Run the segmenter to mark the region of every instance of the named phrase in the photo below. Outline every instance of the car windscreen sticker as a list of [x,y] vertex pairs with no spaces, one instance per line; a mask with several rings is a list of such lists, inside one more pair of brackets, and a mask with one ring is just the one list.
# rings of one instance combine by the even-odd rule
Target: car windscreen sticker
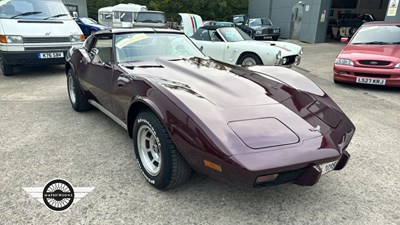
[[116,45],[117,48],[120,49],[126,46],[142,40],[149,38],[146,34],[142,33],[140,34],[134,34],[130,35],[123,39],[117,42]]

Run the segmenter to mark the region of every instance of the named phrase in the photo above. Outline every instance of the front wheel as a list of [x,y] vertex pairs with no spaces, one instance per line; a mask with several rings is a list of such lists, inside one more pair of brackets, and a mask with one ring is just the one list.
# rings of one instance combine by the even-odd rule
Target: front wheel
[[2,71],[4,76],[11,76],[13,73],[13,66],[8,64],[3,63],[5,62],[0,62]]
[[81,88],[78,80],[75,75],[73,70],[69,69],[67,73],[67,83],[68,91],[70,102],[74,110],[80,112],[88,110],[92,107],[91,106],[88,102],[86,95]]
[[273,36],[275,37],[272,37],[273,42],[274,41],[278,41],[279,37],[277,36]]
[[191,168],[186,162],[177,150],[168,133],[162,123],[155,114],[149,111],[143,111],[136,117],[133,128],[133,142],[135,154],[140,168],[146,180],[153,186],[161,190],[173,188],[185,182],[189,177],[191,173]]
[[238,59],[238,64],[242,66],[247,66],[262,65],[262,61],[261,60],[256,54],[251,53],[247,53],[240,57],[239,61]]

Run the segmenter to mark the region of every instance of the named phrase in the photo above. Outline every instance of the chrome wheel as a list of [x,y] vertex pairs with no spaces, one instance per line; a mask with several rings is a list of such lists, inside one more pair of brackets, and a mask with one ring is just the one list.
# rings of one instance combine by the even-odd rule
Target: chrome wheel
[[144,168],[149,174],[153,176],[157,176],[160,172],[161,168],[161,151],[159,143],[158,138],[155,134],[152,128],[147,125],[141,125],[138,131],[137,136],[137,146],[140,159]]
[[70,100],[72,104],[75,104],[76,102],[75,88],[74,81],[73,77],[70,74],[68,77],[68,88]]
[[257,64],[255,59],[251,57],[248,57],[244,59],[243,60],[241,65],[244,66],[252,66]]

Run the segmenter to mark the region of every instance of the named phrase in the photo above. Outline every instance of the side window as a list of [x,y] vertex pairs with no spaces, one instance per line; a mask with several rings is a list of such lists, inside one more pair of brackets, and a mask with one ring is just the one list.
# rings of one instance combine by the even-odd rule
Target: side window
[[209,34],[207,30],[204,30],[200,35],[201,40],[208,41],[210,41],[211,40]]
[[96,37],[96,42],[91,50],[92,53],[94,54],[92,62],[95,63],[104,63],[109,64],[114,61],[113,60],[112,43],[112,36],[110,35],[100,35]]

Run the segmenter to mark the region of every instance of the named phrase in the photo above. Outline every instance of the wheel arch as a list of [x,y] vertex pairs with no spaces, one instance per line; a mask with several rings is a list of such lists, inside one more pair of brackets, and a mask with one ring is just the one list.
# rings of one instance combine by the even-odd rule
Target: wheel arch
[[69,69],[72,69],[75,74],[75,70],[73,66],[70,62],[67,62],[65,65],[65,73],[67,76]]
[[156,104],[148,99],[136,99],[130,106],[128,111],[127,120],[127,126],[129,137],[132,138],[133,136],[133,129],[134,121],[136,117],[139,113],[143,111],[148,110],[154,113],[162,122],[164,121],[164,117],[160,109],[156,105]]
[[262,63],[263,66],[265,64],[261,58],[257,53],[250,51],[244,51],[246,52],[242,52],[237,59],[236,64],[238,65],[242,58],[245,54],[252,54],[258,57],[259,59]]

